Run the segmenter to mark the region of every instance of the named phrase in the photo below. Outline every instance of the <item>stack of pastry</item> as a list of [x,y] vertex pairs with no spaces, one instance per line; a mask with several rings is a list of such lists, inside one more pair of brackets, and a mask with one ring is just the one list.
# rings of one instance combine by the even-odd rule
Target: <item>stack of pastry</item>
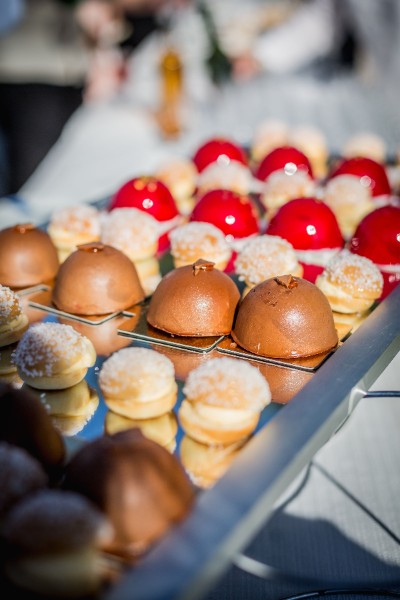
[[102,223],[101,240],[104,244],[110,245],[126,254],[134,264],[137,270],[139,278],[146,295],[151,295],[161,278],[159,263],[156,257],[160,227],[156,219],[149,214],[136,208],[116,208],[107,214]]
[[16,293],[6,286],[0,285],[0,375],[9,375],[16,371],[16,367],[11,363],[11,355],[15,348],[15,344],[21,337],[28,328],[28,319],[23,309],[19,298]]
[[316,191],[316,186],[314,181],[306,171],[298,170],[291,174],[289,174],[282,169],[273,172],[269,175],[265,182],[261,196],[261,201],[267,211],[267,216],[270,220],[280,207],[292,199],[314,195]]
[[60,262],[61,263],[80,245],[100,240],[100,225],[101,213],[96,207],[84,204],[78,205],[57,210],[52,213],[47,230],[57,249]]
[[158,168],[154,175],[165,184],[171,192],[174,198],[179,211],[183,215],[189,215],[194,207],[198,172],[192,160],[185,158],[180,158],[176,157],[165,161]]
[[169,236],[171,244],[171,254],[173,258],[175,268],[195,263],[199,259],[203,258],[214,263],[214,267],[223,271],[226,267],[232,254],[231,249],[222,231],[211,223],[196,221],[179,226],[170,232]]

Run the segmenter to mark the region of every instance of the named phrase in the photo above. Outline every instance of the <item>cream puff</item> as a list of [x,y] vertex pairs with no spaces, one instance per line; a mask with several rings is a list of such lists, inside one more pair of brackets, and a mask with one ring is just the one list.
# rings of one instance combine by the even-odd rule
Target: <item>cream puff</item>
[[197,195],[200,196],[211,190],[220,189],[232,190],[233,192],[244,195],[249,193],[253,190],[253,186],[259,182],[254,182],[250,169],[247,166],[236,160],[232,160],[225,162],[217,160],[211,163],[198,175],[197,184]]
[[289,129],[286,123],[277,119],[267,119],[259,124],[259,125],[255,131],[253,139],[251,143],[250,153],[252,158],[255,163],[259,163],[269,153],[276,148],[288,145],[289,135]]
[[268,177],[264,184],[260,199],[267,212],[267,216],[270,220],[274,216],[278,209],[292,199],[296,198],[313,196],[316,192],[316,185],[314,180],[304,171],[299,169],[290,175],[283,170],[278,170],[271,173]]
[[219,444],[230,444],[246,438],[254,431],[259,421],[261,411],[271,402],[271,394],[268,382],[261,374],[257,368],[242,360],[225,357],[211,359],[189,373],[187,380],[183,388],[184,398],[178,412],[178,419],[186,434],[199,442],[212,445]]
[[16,504],[14,508],[8,513],[3,532],[7,548],[7,555],[5,565],[5,574],[14,584],[23,589],[48,598],[81,598],[99,592],[105,581],[104,567],[101,558],[101,550],[112,539],[113,529],[106,517],[85,498],[76,493],[52,489],[47,489],[28,496]]
[[367,131],[359,132],[352,135],[348,138],[343,146],[342,153],[345,158],[367,157],[380,163],[385,163],[387,152],[387,147],[383,138],[379,135],[375,133]]
[[290,130],[288,144],[296,148],[304,153],[310,161],[314,175],[319,179],[324,178],[327,173],[328,161],[329,155],[327,141],[325,136],[319,128],[309,125],[297,125]]
[[96,353],[92,343],[89,339],[81,335],[70,326],[54,322],[45,322],[32,325],[23,335],[13,355],[13,361],[22,380],[30,386],[39,389],[62,389],[70,387],[80,382],[85,376],[89,367],[93,366],[96,360]]
[[27,315],[24,312],[19,298],[16,293],[9,288],[0,284],[0,348],[2,348],[18,341],[27,329],[29,324]]
[[197,222],[193,221],[179,226],[170,232],[169,237],[171,243],[171,247],[170,251],[173,258],[174,267],[176,268],[195,263],[198,259],[203,258],[214,263],[214,267],[223,271],[226,267],[232,255],[232,251],[223,232],[216,226],[206,222]]
[[190,214],[194,206],[198,172],[192,160],[185,158],[175,157],[167,160],[162,163],[155,172],[155,177],[164,183],[171,192],[176,202],[179,212],[185,216]]
[[181,461],[192,482],[198,487],[204,489],[210,488],[214,483],[222,477],[245,444],[248,440],[242,440],[226,445],[221,445],[213,446],[200,443],[185,434],[182,439],[179,448],[179,453]]
[[160,227],[158,221],[149,214],[136,208],[116,208],[107,214],[102,223],[101,236],[101,241],[123,252],[134,264],[146,295],[151,295],[161,278],[159,263],[156,257]]
[[292,245],[286,240],[279,236],[265,235],[251,238],[239,253],[235,261],[235,271],[241,281],[244,281],[246,286],[243,291],[243,297],[256,285],[265,280],[283,273],[289,273],[301,277],[303,274],[303,268],[299,262],[295,251]]
[[329,261],[322,274],[317,277],[316,284],[328,299],[333,311],[341,313],[354,313],[366,311],[380,298],[383,290],[383,277],[378,267],[369,258],[354,254],[344,249]]
[[369,186],[362,185],[362,183],[359,176],[347,174],[343,174],[335,177],[328,181],[323,189],[323,200],[331,209],[334,212],[344,239],[349,240],[353,235],[358,225],[364,217],[376,208]]
[[103,364],[99,374],[99,384],[106,404],[114,413],[133,419],[145,419],[157,417],[170,411],[174,407],[177,400],[177,385],[175,380],[173,363],[166,357],[151,349],[130,347],[118,351],[111,355]]
[[101,213],[96,207],[86,204],[79,204],[79,205],[68,207],[53,211],[50,220],[47,231],[57,249],[60,262],[61,263],[80,245],[100,240],[100,225]]
[[107,411],[104,423],[105,432],[109,435],[129,429],[136,428],[140,429],[144,436],[156,442],[170,451],[174,452],[176,445],[176,437],[178,429],[177,419],[173,410],[156,418],[146,419],[131,419],[117,414],[112,411]]

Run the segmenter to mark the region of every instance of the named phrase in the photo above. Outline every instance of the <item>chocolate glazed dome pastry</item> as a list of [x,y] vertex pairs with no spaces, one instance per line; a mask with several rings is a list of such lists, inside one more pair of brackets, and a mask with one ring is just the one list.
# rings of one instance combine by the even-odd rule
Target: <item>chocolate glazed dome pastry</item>
[[155,291],[150,301],[147,317],[149,325],[174,335],[200,337],[224,335],[230,333],[240,295],[238,288],[230,277],[214,267],[214,263],[199,258],[194,264],[177,268],[165,275]]
[[290,275],[284,275],[271,278],[257,285],[246,295],[239,308],[232,336],[239,346],[257,355],[273,358],[298,358],[316,355],[333,349],[338,343],[338,337],[333,318],[332,311],[327,298],[316,285],[301,278]]

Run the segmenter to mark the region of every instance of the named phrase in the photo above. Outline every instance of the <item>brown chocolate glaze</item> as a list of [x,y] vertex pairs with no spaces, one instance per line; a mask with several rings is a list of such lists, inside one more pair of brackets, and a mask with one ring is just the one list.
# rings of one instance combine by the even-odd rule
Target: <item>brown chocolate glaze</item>
[[313,284],[304,279],[287,275],[269,279],[259,284],[250,291],[241,302],[232,334],[233,339],[241,346],[252,353],[262,356],[274,358],[291,358],[311,356],[325,352],[335,347],[338,343],[338,337],[329,303],[324,294]]
[[0,283],[11,288],[24,288],[53,280],[58,270],[59,262],[57,251],[48,233],[27,222],[0,230]]
[[70,255],[62,264],[57,275],[52,294],[52,301],[58,309],[69,313],[81,315],[99,315],[113,313],[127,308],[143,300],[145,295],[133,262],[123,253],[114,247],[95,242],[78,246],[77,250]]
[[192,265],[176,268],[163,277],[151,298],[147,318],[150,325],[174,335],[199,337],[223,335],[230,333],[240,296],[238,288],[229,276],[217,269],[213,269],[213,263],[201,259]]

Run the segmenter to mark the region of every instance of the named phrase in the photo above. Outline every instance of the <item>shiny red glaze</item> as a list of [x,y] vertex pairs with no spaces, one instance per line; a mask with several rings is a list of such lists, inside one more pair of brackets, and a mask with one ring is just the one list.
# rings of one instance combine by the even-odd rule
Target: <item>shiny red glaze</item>
[[297,170],[303,170],[313,178],[312,168],[309,160],[305,154],[294,147],[288,146],[282,146],[271,151],[263,158],[256,170],[255,174],[256,178],[262,181],[266,180],[272,172],[280,170],[289,170],[292,174]]
[[357,176],[366,179],[362,182],[365,186],[370,188],[372,196],[386,195],[391,194],[391,187],[385,169],[383,165],[370,158],[364,157],[355,157],[357,158],[346,159],[333,169],[328,178],[329,179],[333,178],[339,175],[347,174]]
[[281,207],[271,220],[266,229],[266,233],[270,235],[277,235],[286,239],[292,244],[295,249],[302,250],[318,250],[328,248],[336,248],[344,246],[344,241],[336,218],[332,210],[322,201],[312,197],[298,198],[291,200]]
[[234,238],[243,238],[260,232],[260,228],[258,220],[258,212],[250,197],[246,195],[241,195],[231,190],[219,189],[215,189],[207,192],[200,197],[191,214],[190,221],[201,221],[211,223],[220,229],[226,235],[230,235]]
[[[178,216],[179,212],[173,196],[166,185],[155,177],[149,176],[143,176],[141,177],[136,177],[128,181],[119,188],[112,198],[108,206],[108,210],[110,211],[116,208],[137,208],[149,214],[161,222],[170,220]],[[163,253],[169,246],[168,234],[163,234],[159,240],[159,251]]]
[[200,146],[195,153],[192,159],[199,173],[200,173],[210,164],[218,161],[219,157],[227,157],[222,160],[227,158],[231,160],[235,160],[245,165],[248,164],[247,156],[243,148],[235,142],[226,138],[211,138]]
[[[400,207],[387,205],[377,209],[365,216],[358,226],[350,242],[350,251],[368,258],[378,265],[400,265]],[[382,272],[384,280],[384,287],[381,299],[385,297],[397,286],[400,281],[400,273],[390,273]]]

